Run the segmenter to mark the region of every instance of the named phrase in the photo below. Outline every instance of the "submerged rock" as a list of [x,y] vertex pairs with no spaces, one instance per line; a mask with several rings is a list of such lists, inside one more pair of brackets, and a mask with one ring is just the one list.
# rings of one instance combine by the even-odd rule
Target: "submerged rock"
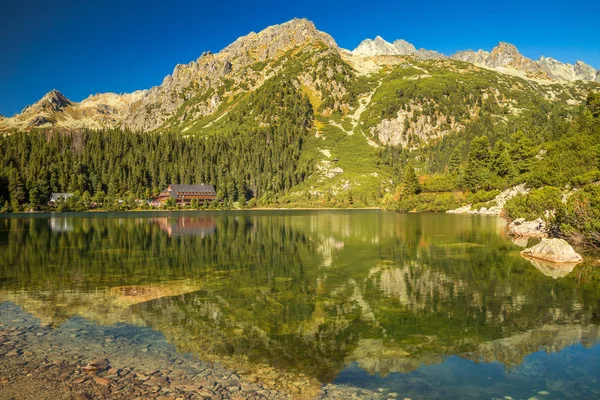
[[578,263],[584,260],[582,256],[577,253],[568,242],[562,239],[552,238],[554,239],[544,239],[537,245],[521,251],[521,255],[547,261],[554,263]]
[[544,238],[547,237],[546,226],[545,221],[540,218],[533,221],[527,221],[523,218],[518,218],[511,222],[508,227],[509,231],[509,235],[520,237],[540,237]]

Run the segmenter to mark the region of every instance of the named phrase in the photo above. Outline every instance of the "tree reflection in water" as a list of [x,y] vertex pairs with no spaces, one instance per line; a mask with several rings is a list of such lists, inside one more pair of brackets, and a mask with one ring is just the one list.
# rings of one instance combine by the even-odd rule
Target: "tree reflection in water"
[[76,214],[71,216],[25,216],[0,219],[0,300],[11,300],[46,323],[61,323],[76,314],[105,325],[120,322],[149,326],[162,333],[182,351],[192,352],[211,360],[243,360],[250,365],[268,365],[330,382],[352,361],[371,374],[407,373],[427,364],[442,363],[447,356],[456,355],[466,359],[500,362],[508,366],[520,364],[524,357],[539,350],[555,351],[576,343],[596,343],[600,300],[599,273],[588,262],[558,271],[521,259],[518,247],[504,235],[505,223],[495,217],[423,214],[394,214],[375,211],[285,211],[277,212],[221,212]]

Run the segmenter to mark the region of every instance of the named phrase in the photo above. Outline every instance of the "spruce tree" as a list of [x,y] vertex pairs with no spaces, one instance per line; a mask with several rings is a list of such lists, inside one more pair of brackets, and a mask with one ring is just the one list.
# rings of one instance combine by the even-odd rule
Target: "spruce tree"
[[404,169],[402,185],[402,191],[403,195],[408,196],[412,196],[421,193],[421,187],[414,169],[412,163],[408,163]]
[[508,153],[507,147],[505,142],[501,139],[496,142],[492,155],[491,168],[494,173],[501,177],[506,177],[511,173],[512,169],[512,162]]
[[452,152],[450,158],[449,162],[448,167],[449,172],[454,173],[458,172],[460,168],[460,165],[462,157],[462,152],[460,148],[459,147],[455,147]]
[[489,170],[491,155],[490,144],[487,136],[483,135],[472,140],[469,151],[467,165],[464,172],[463,179],[463,184],[464,188],[470,191],[475,192],[483,187],[484,179],[490,175]]

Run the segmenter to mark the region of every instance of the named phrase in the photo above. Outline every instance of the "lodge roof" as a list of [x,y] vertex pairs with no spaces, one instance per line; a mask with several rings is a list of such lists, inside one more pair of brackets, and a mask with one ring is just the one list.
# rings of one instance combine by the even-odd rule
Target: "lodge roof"
[[191,194],[195,194],[210,195],[217,196],[213,185],[200,185],[178,184],[170,184],[167,190],[168,194],[171,197],[176,198],[180,195]]

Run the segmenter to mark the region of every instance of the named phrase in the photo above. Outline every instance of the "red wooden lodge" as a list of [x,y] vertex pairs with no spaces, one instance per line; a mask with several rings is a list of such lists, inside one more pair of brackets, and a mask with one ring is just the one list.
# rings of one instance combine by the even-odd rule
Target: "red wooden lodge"
[[169,198],[173,198],[177,204],[182,204],[189,205],[193,199],[197,199],[200,204],[207,202],[213,202],[216,198],[216,193],[213,185],[197,185],[175,184],[170,184],[165,190],[160,193],[156,200],[159,202],[166,202]]

